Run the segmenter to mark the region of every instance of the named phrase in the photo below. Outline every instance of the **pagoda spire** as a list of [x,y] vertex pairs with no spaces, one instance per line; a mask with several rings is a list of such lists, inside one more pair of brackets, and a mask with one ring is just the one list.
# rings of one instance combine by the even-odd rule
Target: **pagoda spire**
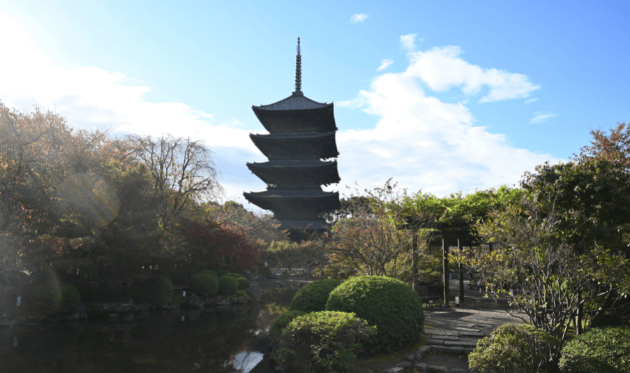
[[298,37],[297,53],[296,60],[296,70],[295,85],[295,89],[297,89],[293,92],[293,96],[294,95],[304,96],[301,90],[301,64],[300,43],[300,38]]

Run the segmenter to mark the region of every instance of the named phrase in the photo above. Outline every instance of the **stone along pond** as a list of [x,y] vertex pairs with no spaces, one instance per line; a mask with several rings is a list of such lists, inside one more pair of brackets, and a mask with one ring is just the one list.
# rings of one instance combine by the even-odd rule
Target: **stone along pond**
[[0,330],[0,372],[14,373],[75,372],[177,372],[199,371],[218,373],[242,372],[261,373],[276,371],[262,359],[269,345],[268,331],[274,320],[283,312],[287,310],[298,287],[279,286],[270,287],[262,285],[261,290],[261,302],[223,307],[209,307],[194,309],[153,310],[120,314],[114,317],[104,316],[91,316],[86,320],[43,323],[25,323]]

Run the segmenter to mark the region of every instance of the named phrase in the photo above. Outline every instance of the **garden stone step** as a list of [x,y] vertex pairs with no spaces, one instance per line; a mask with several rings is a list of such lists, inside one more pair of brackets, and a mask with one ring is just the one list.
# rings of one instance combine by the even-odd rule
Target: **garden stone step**
[[451,340],[459,340],[459,337],[451,336],[433,335],[431,335],[431,339]]
[[476,347],[477,343],[476,342],[464,341],[444,341],[443,345],[448,346],[467,347],[472,348]]
[[432,351],[437,353],[458,354],[458,355],[463,353],[464,351],[463,347],[450,347],[438,345],[432,345]]
[[474,337],[481,338],[485,337],[490,333],[474,332],[460,332],[459,335],[463,337]]

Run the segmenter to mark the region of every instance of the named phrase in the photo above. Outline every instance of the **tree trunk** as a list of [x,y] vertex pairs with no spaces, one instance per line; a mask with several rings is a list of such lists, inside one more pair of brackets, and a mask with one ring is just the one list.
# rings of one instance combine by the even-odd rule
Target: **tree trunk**
[[448,305],[449,295],[449,271],[448,267],[449,263],[448,258],[448,246],[445,245],[444,240],[443,238],[442,240],[443,258],[443,271],[444,293],[444,300],[443,300],[445,305]]
[[414,229],[413,233],[414,231],[412,242],[412,288],[415,292],[416,290],[418,274],[417,258],[418,244],[418,240],[417,233]]
[[[460,303],[464,303],[464,286],[463,269],[463,265],[460,257],[459,268],[459,283]],[[458,240],[458,250],[460,249],[459,238]]]
[[[580,335],[583,333],[582,326],[582,310],[583,306],[580,304],[578,307],[577,311],[577,315],[576,315],[575,320],[576,330],[575,328],[576,335]],[[582,302],[581,295],[581,291],[579,291],[578,294],[578,304]]]

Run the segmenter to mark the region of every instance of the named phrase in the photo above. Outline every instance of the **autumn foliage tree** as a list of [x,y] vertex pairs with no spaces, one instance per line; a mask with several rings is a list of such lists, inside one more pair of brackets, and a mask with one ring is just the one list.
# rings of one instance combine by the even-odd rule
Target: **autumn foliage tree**
[[219,269],[226,268],[232,271],[241,272],[247,269],[251,269],[259,256],[258,245],[251,241],[247,236],[243,228],[227,223],[219,223],[211,221],[200,223],[193,221],[184,221],[180,226],[190,245],[186,251],[188,255],[188,260],[192,266],[198,266],[201,268],[214,268]]

